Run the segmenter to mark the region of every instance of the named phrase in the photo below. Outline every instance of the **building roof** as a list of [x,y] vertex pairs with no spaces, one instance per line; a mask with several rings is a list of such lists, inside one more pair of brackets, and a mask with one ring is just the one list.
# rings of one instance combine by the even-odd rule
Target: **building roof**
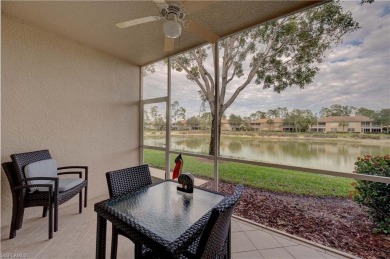
[[[151,0],[145,1],[2,1],[2,14],[34,25],[46,30],[120,58],[136,65],[146,65],[178,53],[188,50],[206,43],[206,41],[184,28],[181,36],[175,43],[175,49],[171,52],[164,52],[164,35],[162,30],[163,20],[146,23],[122,29],[116,27],[115,24],[126,21],[151,16],[159,16],[160,8]],[[328,1],[309,0],[297,1],[217,1],[188,1],[181,1],[187,8],[194,10],[185,17],[204,26],[220,36],[221,38],[262,23],[323,3]]]
[[183,125],[187,123],[187,120],[179,120],[181,121],[173,122],[172,125],[181,124]]
[[260,119],[250,122],[251,123],[267,123],[268,120],[271,120],[275,123],[283,123],[283,119],[281,118],[266,118],[264,119]]
[[318,122],[372,122],[373,120],[365,116],[329,116],[327,117],[322,117],[318,119]]

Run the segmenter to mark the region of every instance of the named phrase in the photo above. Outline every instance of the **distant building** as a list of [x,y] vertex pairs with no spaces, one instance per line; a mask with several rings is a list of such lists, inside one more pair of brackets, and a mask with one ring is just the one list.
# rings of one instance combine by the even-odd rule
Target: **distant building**
[[279,118],[272,118],[274,119],[268,118],[264,118],[266,119],[260,119],[250,122],[250,127],[251,125],[252,130],[259,131],[283,131],[283,119]]
[[380,124],[376,123],[371,119],[365,116],[330,116],[328,117],[323,117],[319,118],[317,124],[311,126],[309,131],[320,132],[345,132],[366,133],[382,133],[382,127]]
[[[316,124],[309,126],[309,131],[314,132],[336,132],[375,133],[385,132],[386,128],[380,124],[376,123],[371,119],[365,116],[330,116],[328,117],[323,117],[319,118]],[[274,131],[293,132],[296,130],[294,126],[283,122],[285,120],[281,118],[266,118],[256,120],[249,123],[251,130],[258,131]],[[205,127],[197,124],[195,125],[188,125],[187,120],[183,120],[171,124],[171,130],[192,130],[209,129],[209,126]],[[242,124],[239,125],[232,124],[226,119],[221,119],[221,131],[239,131],[246,127]]]
[[222,119],[221,122],[221,131],[231,131],[233,130],[230,124],[229,120],[225,119]]
[[187,129],[187,121],[185,120],[181,120],[177,122],[173,122],[171,125],[171,130],[183,130]]
[[[171,129],[174,130],[199,130],[203,129],[204,130],[209,130],[211,126],[212,125],[204,125],[202,128],[200,124],[189,125],[187,121],[188,120],[180,120],[182,121],[174,122],[171,125]],[[229,120],[223,119],[221,121],[221,130],[224,131],[232,131],[233,129],[232,125],[230,125]]]

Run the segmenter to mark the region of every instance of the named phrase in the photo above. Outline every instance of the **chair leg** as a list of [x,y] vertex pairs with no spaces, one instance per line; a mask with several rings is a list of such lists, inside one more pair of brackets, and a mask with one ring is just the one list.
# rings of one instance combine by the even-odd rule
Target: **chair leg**
[[230,223],[228,232],[227,249],[227,253],[226,258],[229,259],[231,258],[231,223]]
[[[16,230],[15,223],[13,222],[11,224],[10,230],[9,239],[12,239],[16,237]],[[13,219],[12,219],[12,221],[16,221]]]
[[54,232],[57,232],[58,230],[58,203],[56,200],[54,203]]
[[111,259],[115,259],[117,258],[117,254],[118,238],[118,232],[117,230],[113,225],[112,230],[112,235],[111,252]]
[[87,205],[87,193],[88,186],[89,185],[85,186],[84,190],[85,189],[84,206],[86,209]]
[[12,239],[16,237],[17,222],[18,216],[18,205],[14,202],[13,206],[12,217],[10,230],[9,239]]
[[23,221],[24,215],[24,208],[22,204],[17,210],[16,225],[16,230],[17,230],[21,229]]
[[82,213],[82,189],[79,194],[79,213]]
[[[53,204],[51,201],[48,207],[49,213],[48,221],[49,219],[49,239],[52,239],[53,235]],[[47,207],[46,208],[47,210]]]
[[104,259],[106,256],[106,236],[107,224],[107,220],[101,216],[97,212],[97,220],[96,239],[96,256],[95,254],[96,259],[100,259],[100,258]]
[[43,218],[47,216],[47,212],[48,208],[49,207],[45,206],[43,208],[42,216]]

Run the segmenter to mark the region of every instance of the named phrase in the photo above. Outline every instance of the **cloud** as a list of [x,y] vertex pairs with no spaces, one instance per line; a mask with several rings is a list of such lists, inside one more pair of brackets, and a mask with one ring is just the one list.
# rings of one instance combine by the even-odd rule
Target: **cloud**
[[[333,104],[340,104],[379,110],[385,108],[390,108],[390,2],[384,1],[376,1],[372,4],[359,5],[359,1],[340,2],[344,9],[351,12],[355,20],[359,22],[360,29],[346,36],[341,44],[330,51],[322,63],[318,65],[320,70],[313,83],[302,89],[296,86],[291,87],[279,94],[270,89],[262,89],[261,85],[250,84],[240,94],[236,100],[226,112],[226,116],[232,114],[247,116],[259,110],[265,111],[279,107],[286,107],[290,110],[294,108],[303,109],[309,109],[316,113],[323,107],[328,107]],[[195,83],[188,80],[183,72],[172,71],[172,102],[178,100],[181,106],[185,107],[187,111],[187,118],[198,115],[201,102],[198,95],[199,88]],[[165,72],[160,71],[148,76],[144,83],[148,85],[148,91],[152,91],[153,95],[166,94],[166,85],[167,79],[165,66]],[[234,79],[227,89],[225,101],[232,96],[235,90],[246,78]],[[211,51],[206,65],[212,75],[213,71]],[[243,64],[244,69],[249,69],[249,61]]]

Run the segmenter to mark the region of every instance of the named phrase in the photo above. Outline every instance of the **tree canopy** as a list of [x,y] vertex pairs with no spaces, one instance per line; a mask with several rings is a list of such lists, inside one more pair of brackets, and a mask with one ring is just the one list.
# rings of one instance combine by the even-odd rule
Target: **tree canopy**
[[319,113],[321,117],[338,116],[350,116],[356,109],[355,107],[346,105],[334,104],[329,107],[322,107]]
[[[212,116],[212,130],[216,129],[214,125],[220,121],[225,111],[236,99],[243,90],[252,82],[264,89],[272,88],[276,92],[280,93],[288,87],[295,86],[302,88],[313,82],[314,78],[319,71],[318,64],[322,62],[326,52],[342,41],[343,36],[358,29],[358,23],[354,21],[350,12],[345,12],[337,2],[330,2],[280,19],[271,21],[219,41],[219,48],[222,61],[220,65],[221,76],[220,89],[219,93],[215,97],[215,80],[214,75],[204,63],[210,52],[207,47],[197,48],[176,56],[171,59],[172,68],[186,73],[187,78],[197,84],[201,98],[208,103]],[[214,135],[212,131],[209,153],[214,155]],[[218,114],[214,114],[214,106],[217,97],[220,105]]]
[[286,118],[284,119],[284,123],[288,125],[290,125],[294,128],[296,132],[306,131],[309,127],[310,126],[316,123],[317,123],[317,117],[309,110],[294,109],[286,115]]
[[174,101],[171,105],[171,116],[174,122],[176,123],[177,121],[184,120],[186,117],[186,109],[180,106],[178,101]]
[[386,126],[390,126],[390,109],[383,109],[379,112],[378,117],[378,123],[379,121],[382,125]]
[[378,112],[377,112],[373,110],[362,107],[358,108],[360,109],[356,109],[355,114],[357,116],[365,116],[375,120],[379,119],[378,118]]

